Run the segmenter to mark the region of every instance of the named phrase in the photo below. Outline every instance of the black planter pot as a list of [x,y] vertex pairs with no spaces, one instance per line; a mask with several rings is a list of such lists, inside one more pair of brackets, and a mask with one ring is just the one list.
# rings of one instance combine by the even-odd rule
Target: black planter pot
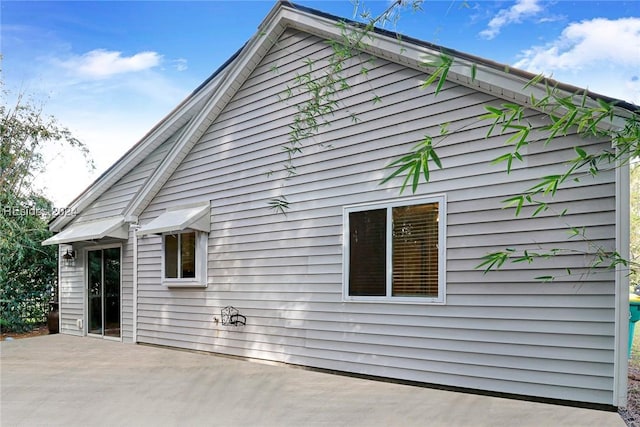
[[50,309],[47,320],[47,327],[48,325],[49,334],[54,334],[59,333],[59,317],[58,302],[53,302],[53,301],[49,303]]

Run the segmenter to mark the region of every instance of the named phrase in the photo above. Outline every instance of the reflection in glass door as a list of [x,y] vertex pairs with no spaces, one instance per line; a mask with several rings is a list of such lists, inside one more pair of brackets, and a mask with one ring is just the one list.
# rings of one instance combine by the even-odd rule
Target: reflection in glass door
[[120,294],[120,277],[121,271],[120,248],[108,248],[110,249],[88,250],[88,333],[116,338],[120,338],[120,311],[121,307]]
[[102,250],[88,251],[88,333],[102,335],[103,331],[102,326],[102,270]]

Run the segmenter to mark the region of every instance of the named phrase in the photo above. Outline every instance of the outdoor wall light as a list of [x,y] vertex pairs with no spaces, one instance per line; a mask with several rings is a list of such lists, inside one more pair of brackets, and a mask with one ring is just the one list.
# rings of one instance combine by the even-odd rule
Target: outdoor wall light
[[75,256],[76,254],[74,250],[71,250],[67,249],[66,253],[63,254],[62,257],[63,264],[66,266],[73,266],[75,263]]

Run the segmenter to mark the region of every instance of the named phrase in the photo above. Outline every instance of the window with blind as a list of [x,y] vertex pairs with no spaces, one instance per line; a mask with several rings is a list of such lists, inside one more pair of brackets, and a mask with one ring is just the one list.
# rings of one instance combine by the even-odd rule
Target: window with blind
[[432,197],[345,208],[345,299],[355,301],[378,301],[382,299],[392,301],[425,302],[444,303],[444,243],[445,217],[444,213],[445,201],[444,196]]

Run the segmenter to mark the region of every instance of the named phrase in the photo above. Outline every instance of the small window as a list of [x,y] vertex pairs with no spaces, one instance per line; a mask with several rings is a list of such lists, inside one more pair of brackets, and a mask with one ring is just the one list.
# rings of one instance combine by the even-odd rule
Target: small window
[[427,302],[443,303],[445,292],[444,264],[445,260],[444,243],[445,217],[444,212],[445,196],[432,197],[350,207],[345,208],[345,278],[344,295],[346,300],[357,301]]
[[195,242],[195,231],[188,233],[183,233],[175,235],[169,235],[165,236],[165,278],[195,278],[195,253],[196,249]]
[[163,284],[170,286],[206,286],[206,233],[190,231],[176,234],[167,234],[163,236],[163,249],[164,277]]

